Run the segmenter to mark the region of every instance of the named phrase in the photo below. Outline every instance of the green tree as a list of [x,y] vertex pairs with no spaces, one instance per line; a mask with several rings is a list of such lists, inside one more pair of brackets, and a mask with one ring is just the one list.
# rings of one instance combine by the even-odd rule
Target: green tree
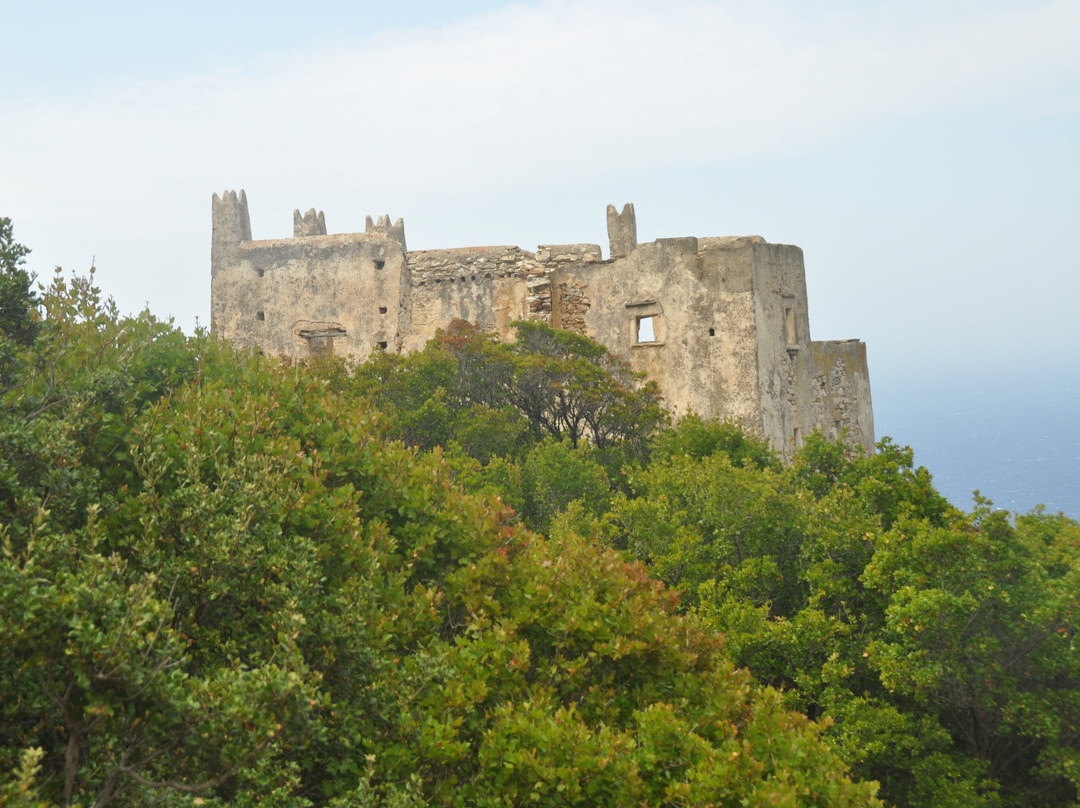
[[783,707],[780,695],[733,668],[719,636],[676,614],[672,594],[615,553],[565,530],[548,541],[521,528],[500,502],[463,494],[439,451],[418,453],[387,439],[388,423],[330,367],[289,366],[180,334],[147,316],[120,318],[88,282],[57,278],[45,296],[46,320],[3,404],[10,435],[23,426],[25,456],[42,460],[5,465],[8,498],[0,560],[0,631],[7,642],[0,664],[0,769],[22,793],[59,804],[189,804],[194,797],[209,805],[513,805],[527,800],[556,805],[645,803],[875,805],[873,785],[851,782],[841,761],[820,739],[822,727]]
[[929,471],[924,467],[915,467],[912,448],[898,446],[887,437],[879,442],[874,453],[870,455],[859,454],[853,455],[840,441],[828,441],[818,430],[807,438],[797,454],[791,468],[792,475],[797,483],[819,497],[838,487],[853,488],[869,509],[879,516],[883,527],[887,529],[902,515],[928,519],[935,525],[944,525],[959,514],[934,488]]
[[68,281],[58,269],[40,301],[44,315],[40,339],[18,348],[12,358],[18,374],[0,393],[0,517],[16,537],[25,536],[41,507],[49,510],[52,524],[63,530],[82,528],[91,504],[109,506],[124,484],[135,484],[130,450],[130,432],[141,409],[192,377],[199,358],[176,328],[145,312],[136,317],[121,317],[110,300],[104,300],[94,282],[94,273]]
[[657,576],[678,591],[685,604],[697,603],[699,586],[715,580],[732,589],[733,597],[765,608],[771,614],[784,614],[803,598],[799,567],[802,519],[798,501],[780,487],[777,475],[770,470],[732,465],[730,457],[722,452],[696,458],[686,455],[674,455],[628,475],[629,494],[619,494],[602,528],[608,542],[652,566]]
[[651,457],[657,460],[666,460],[678,457],[687,457],[699,460],[705,457],[720,454],[726,455],[733,466],[767,468],[779,471],[781,467],[779,459],[765,440],[748,436],[739,425],[728,421],[707,420],[691,412],[681,417],[673,427],[659,430],[653,441]]
[[883,441],[873,457],[847,457],[840,445],[812,438],[788,473],[804,505],[798,563],[805,598],[768,610],[728,585],[723,569],[701,591],[701,617],[727,633],[733,654],[761,680],[786,687],[788,706],[835,721],[827,735],[861,776],[881,781],[883,797],[899,805],[1072,805],[1076,799],[1076,729],[1080,724],[1080,668],[1070,648],[1077,629],[1077,523],[1037,512],[1014,519],[983,504],[970,514],[959,513],[934,491],[927,470],[913,468],[911,450]]
[[38,300],[32,289],[34,278],[23,267],[26,255],[30,252],[28,248],[14,241],[13,226],[10,218],[0,217],[0,338],[5,338],[23,346],[32,342],[37,332],[38,321],[37,312]]
[[154,569],[152,555],[135,552],[145,519],[127,503],[144,495],[145,478],[137,447],[148,428],[140,420],[177,386],[193,380],[210,347],[198,340],[190,344],[178,331],[146,314],[121,318],[88,278],[69,282],[58,273],[42,297],[45,316],[38,339],[21,349],[20,375],[0,398],[0,540],[0,631],[8,644],[0,669],[0,771],[13,770],[28,749],[41,748],[42,794],[57,802],[103,805],[146,791],[205,793],[237,777],[304,720],[316,691],[290,632],[282,630],[271,658],[257,660],[219,656],[200,666],[177,604],[180,580],[174,570]]
[[580,502],[588,514],[598,516],[607,510],[611,499],[611,484],[603,467],[596,458],[596,451],[585,445],[575,449],[568,440],[558,441],[549,439],[536,445],[528,454],[521,465],[522,498],[517,508],[525,523],[531,529],[547,534],[554,518],[575,501]]
[[1080,525],[1036,512],[1011,523],[1006,513],[990,511],[988,504],[979,506],[966,523],[944,528],[907,520],[897,522],[863,573],[866,585],[888,597],[883,626],[867,647],[870,665],[895,702],[911,704],[913,713],[934,718],[951,736],[957,749],[983,768],[983,775],[1006,805],[1068,804],[1076,800],[1080,757],[1080,673],[1074,641],[1080,622]]
[[536,437],[548,435],[559,440],[567,438],[575,448],[581,440],[588,439],[599,449],[603,450],[618,442],[626,446],[632,455],[643,455],[649,438],[666,420],[658,387],[633,371],[605,348],[583,336],[555,329],[536,321],[516,322],[517,336],[512,348],[517,358],[512,401],[529,421]]

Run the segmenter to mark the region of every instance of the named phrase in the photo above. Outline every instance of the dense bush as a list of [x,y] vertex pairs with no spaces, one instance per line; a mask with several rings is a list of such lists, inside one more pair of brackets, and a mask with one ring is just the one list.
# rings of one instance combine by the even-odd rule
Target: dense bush
[[[782,696],[734,667],[717,632],[677,614],[676,599],[637,564],[557,523],[548,539],[530,532],[494,497],[466,494],[455,480],[487,468],[463,452],[454,472],[440,451],[418,451],[386,438],[400,432],[400,409],[384,417],[370,408],[369,396],[384,395],[341,366],[295,367],[240,354],[200,336],[188,338],[148,314],[121,318],[87,278],[68,282],[58,275],[44,294],[40,333],[17,349],[16,375],[0,391],[0,633],[6,644],[0,663],[0,804],[408,805],[627,804],[873,805],[873,785],[850,782],[840,758],[819,738],[823,727],[784,707]],[[521,446],[521,494],[549,524],[565,502],[603,514],[611,488],[604,466],[574,454],[593,441],[563,432]],[[467,418],[479,402],[500,419],[513,446],[516,414],[459,392],[452,378],[443,389],[453,415]],[[550,470],[565,462],[581,469],[565,488],[551,487]],[[610,450],[645,439],[608,436]],[[601,441],[598,415],[586,432]],[[396,360],[379,357],[389,378]]]
[[943,499],[909,450],[885,440],[867,457],[813,435],[785,469],[766,445],[738,428],[689,415],[669,425],[657,389],[589,340],[529,322],[505,345],[461,322],[407,358],[379,351],[359,367],[330,359],[302,367],[247,355],[144,314],[123,318],[87,278],[56,277],[36,293],[7,220],[0,220],[4,297],[0,320],[0,706],[0,805],[373,805],[873,805],[876,780],[886,803],[907,806],[1074,806],[1080,781],[1080,524],[1039,510],[1013,517],[978,499],[968,514]]

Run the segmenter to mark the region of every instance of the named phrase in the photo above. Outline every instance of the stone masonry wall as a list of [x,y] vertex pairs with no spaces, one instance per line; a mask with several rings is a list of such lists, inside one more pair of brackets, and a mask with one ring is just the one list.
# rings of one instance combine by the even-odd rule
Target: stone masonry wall
[[848,446],[862,446],[866,451],[873,451],[874,425],[865,344],[858,340],[810,342],[799,354],[794,364],[794,376],[797,389],[795,400],[790,402],[794,416],[805,427],[804,435],[819,427],[830,440],[843,437]]
[[[454,319],[463,319],[498,333],[505,339],[511,338],[511,322],[524,319],[535,319],[550,323],[561,318],[552,315],[555,305],[551,275],[562,266],[601,262],[599,245],[543,245],[534,253],[512,246],[502,246],[408,252],[407,260],[412,299],[412,332],[405,342],[408,349],[418,348]],[[579,295],[576,301],[566,304],[577,311],[583,305]]]
[[512,340],[514,321],[532,318],[594,339],[657,383],[674,413],[692,412],[737,422],[789,459],[806,434],[821,428],[829,438],[844,436],[849,446],[873,450],[874,431],[865,345],[857,340],[822,342],[811,341],[802,251],[797,247],[767,243],[761,237],[673,238],[637,245],[633,206],[608,210],[613,256],[605,260],[597,244],[540,245],[535,253],[511,245],[407,252],[403,221],[368,220],[364,233],[327,235],[322,212],[294,213],[294,238],[252,241],[245,193],[214,196],[211,274],[212,332],[242,347],[301,358],[332,352],[362,361],[374,350],[415,351],[455,320],[463,319]]

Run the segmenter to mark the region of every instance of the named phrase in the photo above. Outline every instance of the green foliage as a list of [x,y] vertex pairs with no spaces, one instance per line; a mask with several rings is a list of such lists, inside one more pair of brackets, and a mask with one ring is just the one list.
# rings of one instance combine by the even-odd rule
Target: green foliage
[[[908,449],[884,440],[873,455],[854,455],[814,434],[786,469],[765,446],[732,426],[688,416],[668,428],[655,390],[588,339],[524,322],[509,346],[460,322],[408,358],[379,351],[359,369],[329,359],[303,367],[240,354],[199,334],[191,339],[146,313],[122,318],[89,279],[58,275],[28,306],[42,315],[32,339],[4,341],[0,400],[0,738],[0,805],[119,804],[458,806],[639,804],[869,805],[878,780],[886,801],[903,806],[1075,805],[1080,774],[1080,624],[1080,524],[1039,510],[1014,518],[979,500],[970,515],[948,505]],[[16,271],[24,252],[7,229],[5,266]]]
[[147,430],[144,420],[176,385],[197,381],[199,367],[219,350],[198,339],[190,343],[178,331],[146,314],[121,318],[87,278],[67,282],[59,272],[43,295],[44,319],[39,337],[21,351],[19,377],[0,397],[0,504],[3,556],[0,562],[0,631],[9,645],[0,669],[0,767],[13,768],[22,749],[42,748],[43,795],[60,803],[106,804],[138,788],[202,792],[220,785],[276,744],[285,727],[301,722],[316,691],[292,636],[283,632],[262,660],[222,654],[201,660],[194,644],[195,629],[182,621],[180,588],[195,570],[187,558],[185,578],[146,550],[143,513],[130,505],[146,496],[139,449]]
[[528,419],[537,437],[546,434],[560,440],[566,437],[574,447],[586,437],[600,450],[619,442],[628,444],[634,454],[643,455],[647,438],[666,421],[657,386],[637,374],[605,348],[583,336],[555,329],[536,321],[516,322],[517,338],[513,346],[517,361],[514,403]]
[[485,464],[495,457],[520,459],[542,439],[568,440],[574,448],[584,441],[604,452],[620,451],[625,456],[644,457],[651,434],[666,421],[657,388],[593,341],[534,322],[516,322],[517,340],[509,346],[459,320],[420,351],[406,357],[379,352],[357,369],[346,384],[353,393],[364,395],[391,418],[392,428],[407,444],[427,449],[456,442],[463,451]]
[[[943,529],[921,522],[900,521],[887,535],[863,575],[867,586],[889,597],[881,631],[866,645],[870,663],[884,688],[898,699],[913,701],[946,728],[964,754],[983,763],[1004,804],[1030,804],[1037,795],[1043,802],[1075,799],[1077,782],[1064,763],[1075,760],[1080,719],[1080,670],[1073,641],[1080,615],[1080,568],[1075,564],[1080,528],[1060,518],[1055,525],[1038,512],[1011,525],[1006,514],[979,506],[968,523]],[[1065,547],[1074,561],[1068,565],[1052,563]]]
[[792,474],[796,481],[819,498],[836,488],[851,488],[882,521],[882,526],[887,529],[902,515],[926,519],[937,525],[943,525],[957,515],[956,511],[933,487],[930,474],[925,467],[915,467],[911,447],[898,447],[888,437],[878,443],[876,452],[871,455],[860,454],[852,457],[840,442],[829,442],[818,431],[807,438],[792,464]]
[[105,803],[136,784],[152,787],[175,781],[196,792],[217,785],[273,742],[284,722],[294,723],[315,691],[303,683],[301,659],[287,636],[280,643],[276,662],[258,667],[224,661],[210,669],[193,670],[183,633],[174,627],[176,615],[167,599],[173,588],[165,589],[154,573],[136,570],[117,555],[101,555],[99,526],[93,521],[82,534],[52,534],[43,513],[40,527],[20,556],[7,541],[0,576],[0,628],[7,640],[7,654],[21,665],[4,675],[22,697],[3,709],[8,743],[18,737],[32,744],[56,744],[49,763],[54,763],[63,741],[62,796],[64,804],[96,793],[95,802]]
[[36,338],[39,326],[38,299],[32,288],[34,279],[22,266],[29,251],[26,247],[14,241],[12,221],[7,218],[0,218],[0,392],[15,383],[19,375],[22,349]]
[[664,460],[679,457],[686,457],[696,460],[722,453],[728,457],[732,465],[742,467],[770,468],[777,472],[780,468],[779,460],[766,441],[749,436],[736,424],[729,422],[710,421],[692,413],[680,418],[674,428],[660,431],[654,440],[652,453],[653,459]]
[[[780,696],[732,667],[719,636],[676,614],[673,595],[615,552],[579,537],[554,515],[568,502],[582,514],[603,512],[611,489],[603,464],[570,439],[515,446],[521,466],[494,454],[513,431],[515,404],[499,405],[500,386],[477,371],[470,380],[454,376],[475,351],[533,367],[535,357],[474,337],[406,361],[381,357],[354,377],[333,362],[302,368],[242,355],[200,336],[189,339],[149,316],[122,318],[88,280],[57,276],[43,297],[45,316],[38,339],[19,349],[19,374],[0,399],[2,554],[0,558],[0,693],[0,799],[17,804],[395,805],[642,804],[873,805],[874,787],[849,781],[843,762],[820,740],[822,727],[784,708]],[[404,431],[404,406],[416,413],[415,434],[473,421],[477,407],[507,431],[476,451],[487,464],[449,443],[458,478],[482,474],[493,488],[508,480],[538,519],[559,526],[550,541],[527,532],[498,500],[463,494],[441,452],[419,453],[384,438]],[[388,418],[368,406],[381,396],[393,404]],[[599,355],[576,343],[569,347],[592,365]]]
[[627,567],[615,555],[569,533],[547,542],[534,540],[479,590],[488,604],[473,614],[457,647],[463,661],[488,660],[504,672],[484,678],[485,688],[473,691],[476,701],[463,715],[463,732],[475,724],[477,715],[493,714],[494,721],[485,720],[479,755],[484,791],[464,783],[457,797],[465,804],[512,805],[524,800],[558,805],[723,803],[746,798],[749,804],[867,804],[871,791],[850,785],[833,757],[816,740],[813,724],[781,707],[775,693],[763,690],[748,701],[739,695],[754,692],[748,676],[731,668],[717,639],[670,614],[675,601],[639,568]]
[[536,531],[547,533],[555,516],[562,512],[574,501],[580,501],[588,514],[598,516],[606,510],[611,498],[611,485],[604,469],[595,457],[596,453],[586,446],[576,450],[565,440],[558,442],[547,440],[535,446],[528,454],[521,465],[522,493],[519,512],[527,526]]
[[363,395],[390,418],[389,428],[407,444],[426,450],[456,441],[465,452],[485,464],[495,457],[518,455],[528,443],[526,422],[513,406],[511,398],[512,372],[508,351],[490,336],[459,321],[419,351],[406,357],[386,352],[376,352],[341,383],[350,395]]
[[45,317],[40,338],[17,352],[18,377],[0,389],[0,517],[17,537],[24,535],[40,507],[49,509],[52,523],[63,531],[83,526],[90,505],[110,506],[122,485],[134,482],[129,447],[133,423],[140,409],[191,377],[198,361],[197,351],[188,349],[184,336],[169,323],[162,323],[146,312],[136,317],[119,317],[111,301],[103,301],[91,275],[68,282],[58,270],[41,299]]
[[[1076,524],[1036,513],[1010,521],[985,509],[963,515],[937,493],[927,470],[914,465],[911,449],[883,440],[872,455],[852,454],[842,445],[811,434],[788,469],[782,469],[771,451],[730,424],[710,423],[692,415],[654,433],[647,450],[598,451],[597,445],[577,444],[582,391],[594,385],[601,350],[573,336],[530,325],[521,328],[510,358],[490,340],[464,371],[444,366],[444,390],[475,390],[486,366],[501,383],[492,387],[526,419],[533,440],[552,435],[563,441],[520,445],[500,456],[496,448],[479,462],[451,439],[449,454],[463,484],[499,495],[535,530],[592,534],[649,566],[650,573],[675,589],[681,605],[727,636],[727,650],[761,682],[783,689],[785,704],[813,716],[832,718],[827,735],[863,778],[881,780],[887,798],[901,805],[1022,805],[1037,800],[1066,805],[1075,798],[1078,669],[1067,652],[1077,628],[1071,599],[1077,555],[1061,537],[1071,535]],[[455,350],[472,350],[467,330],[453,336]]]
[[726,453],[694,457],[683,455],[653,462],[646,470],[631,474],[629,481],[630,495],[618,496],[606,521],[605,534],[613,545],[627,550],[640,560],[653,565],[659,578],[677,590],[686,604],[696,603],[700,585],[711,580],[719,583],[739,599],[781,614],[802,598],[797,566],[801,540],[801,516],[796,498],[780,490],[773,472],[734,466]]
[[1071,649],[1078,628],[1077,523],[1037,512],[1014,520],[983,503],[971,515],[957,512],[934,491],[925,469],[912,469],[911,453],[884,440],[873,457],[847,457],[841,448],[814,437],[787,472],[804,504],[796,567],[803,582],[802,600],[769,601],[769,609],[731,583],[725,567],[700,589],[700,616],[727,634],[734,656],[761,680],[786,687],[788,705],[835,721],[827,734],[860,776],[881,781],[883,797],[900,805],[1071,805],[1076,798],[1076,754],[1080,716],[1080,663]]
[[0,340],[9,340],[19,345],[27,345],[33,341],[37,333],[38,323],[37,306],[39,302],[32,289],[34,278],[22,267],[29,249],[14,241],[12,220],[5,217],[0,217]]

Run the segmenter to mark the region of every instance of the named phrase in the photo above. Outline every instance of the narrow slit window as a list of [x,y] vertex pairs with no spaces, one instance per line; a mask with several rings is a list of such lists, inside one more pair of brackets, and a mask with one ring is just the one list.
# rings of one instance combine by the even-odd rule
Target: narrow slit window
[[656,342],[654,318],[653,316],[639,317],[637,323],[637,343]]
[[788,345],[792,345],[796,344],[795,325],[794,309],[791,307],[785,307],[784,311],[785,333],[786,341]]

